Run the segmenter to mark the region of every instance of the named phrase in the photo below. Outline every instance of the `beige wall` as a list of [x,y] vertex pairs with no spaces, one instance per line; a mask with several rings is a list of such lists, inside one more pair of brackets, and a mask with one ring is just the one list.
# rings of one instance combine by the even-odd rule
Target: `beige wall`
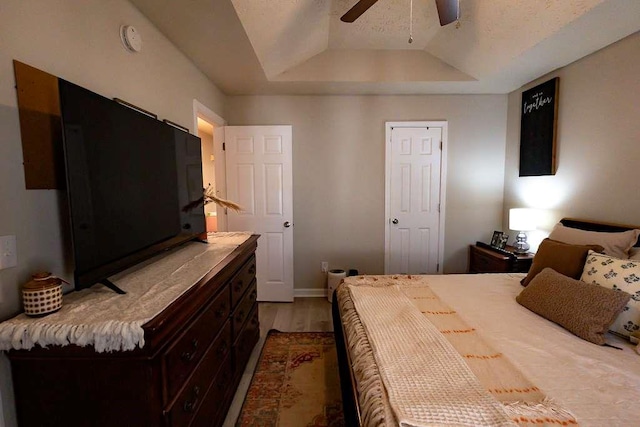
[[[632,224],[640,224],[640,207],[638,169],[640,160],[640,33],[636,33],[606,48],[537,80],[519,90],[509,94],[505,180],[505,225],[508,207],[533,207],[547,210],[541,228],[549,230],[557,220],[565,216]],[[559,112],[557,142],[557,172],[555,176],[533,177],[518,177],[519,156],[520,104],[522,91],[559,75]]]
[[295,273],[294,282],[296,289],[324,288],[325,284],[320,268],[321,261],[328,261],[331,268],[355,268],[366,274],[382,274],[384,269],[385,193],[385,121],[448,120],[449,130],[444,271],[450,273],[467,271],[467,245],[480,239],[485,240],[502,221],[505,135],[506,129],[506,95],[462,95],[457,96],[229,96],[227,108],[227,119],[230,125],[264,125],[289,124],[293,126],[294,234]]
[[[25,190],[16,95],[12,61],[16,59],[73,82],[108,97],[120,97],[170,120],[189,127],[193,127],[193,98],[197,99],[215,112],[223,112],[225,96],[213,85],[126,0],[3,0],[0,9],[0,125],[0,235],[17,235],[18,267],[0,271],[0,321],[20,311],[19,285],[27,280],[32,272],[44,269],[67,278],[72,274],[71,257],[64,254],[68,238],[62,230],[67,219],[63,212],[66,205],[62,192],[51,190]],[[12,426],[16,425],[8,362],[3,354],[0,358],[0,394],[2,398],[0,425]],[[144,40],[143,52],[131,55],[122,48],[119,36],[119,25],[134,25]]]

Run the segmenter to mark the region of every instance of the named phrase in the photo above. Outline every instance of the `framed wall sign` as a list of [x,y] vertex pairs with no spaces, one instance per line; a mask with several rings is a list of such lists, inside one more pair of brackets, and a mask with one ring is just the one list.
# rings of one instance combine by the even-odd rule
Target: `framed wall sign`
[[529,176],[554,175],[556,171],[556,135],[558,108],[559,77],[556,77],[522,93],[521,116],[520,161],[519,176]]

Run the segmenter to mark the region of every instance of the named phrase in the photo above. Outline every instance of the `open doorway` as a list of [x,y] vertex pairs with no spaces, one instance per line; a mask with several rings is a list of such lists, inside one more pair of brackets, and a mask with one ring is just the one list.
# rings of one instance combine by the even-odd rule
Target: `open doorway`
[[[223,148],[225,120],[194,98],[193,102],[194,120],[194,127],[196,135],[200,137],[202,142],[203,180],[203,188],[211,187],[217,197],[226,198],[225,155]],[[220,207],[213,203],[208,203],[205,208],[207,231],[227,231],[227,221],[225,209]]]
[[[203,188],[213,191],[215,193],[216,188],[215,173],[214,137],[214,124],[201,117],[197,117],[197,123],[198,135],[201,139],[202,149]],[[206,221],[206,232],[212,232],[218,231],[217,210],[215,204],[209,203],[204,206]]]

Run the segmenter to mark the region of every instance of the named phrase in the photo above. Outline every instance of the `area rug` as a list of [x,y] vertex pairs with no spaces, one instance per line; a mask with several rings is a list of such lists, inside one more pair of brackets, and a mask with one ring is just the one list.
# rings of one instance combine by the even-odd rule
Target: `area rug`
[[332,332],[303,332],[287,333],[271,330],[269,332],[248,391],[236,426],[322,427],[320,426],[340,427],[344,425],[335,340]]

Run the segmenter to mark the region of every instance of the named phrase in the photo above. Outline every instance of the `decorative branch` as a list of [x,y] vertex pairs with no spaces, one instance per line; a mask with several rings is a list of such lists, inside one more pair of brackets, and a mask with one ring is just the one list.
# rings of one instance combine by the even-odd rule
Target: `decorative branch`
[[237,212],[243,211],[243,208],[235,202],[227,200],[220,198],[215,195],[215,191],[210,184],[204,191],[204,203],[205,205],[211,202],[213,202],[220,206],[233,210]]
[[190,202],[182,208],[182,211],[186,213],[198,207],[199,205],[204,204],[204,196],[194,201]]
[[234,202],[220,198],[215,195],[215,191],[210,184],[206,189],[203,189],[203,197],[189,203],[182,208],[183,212],[188,212],[194,209],[200,205],[205,205],[212,202],[222,207],[230,209],[239,212],[243,210],[241,206]]

